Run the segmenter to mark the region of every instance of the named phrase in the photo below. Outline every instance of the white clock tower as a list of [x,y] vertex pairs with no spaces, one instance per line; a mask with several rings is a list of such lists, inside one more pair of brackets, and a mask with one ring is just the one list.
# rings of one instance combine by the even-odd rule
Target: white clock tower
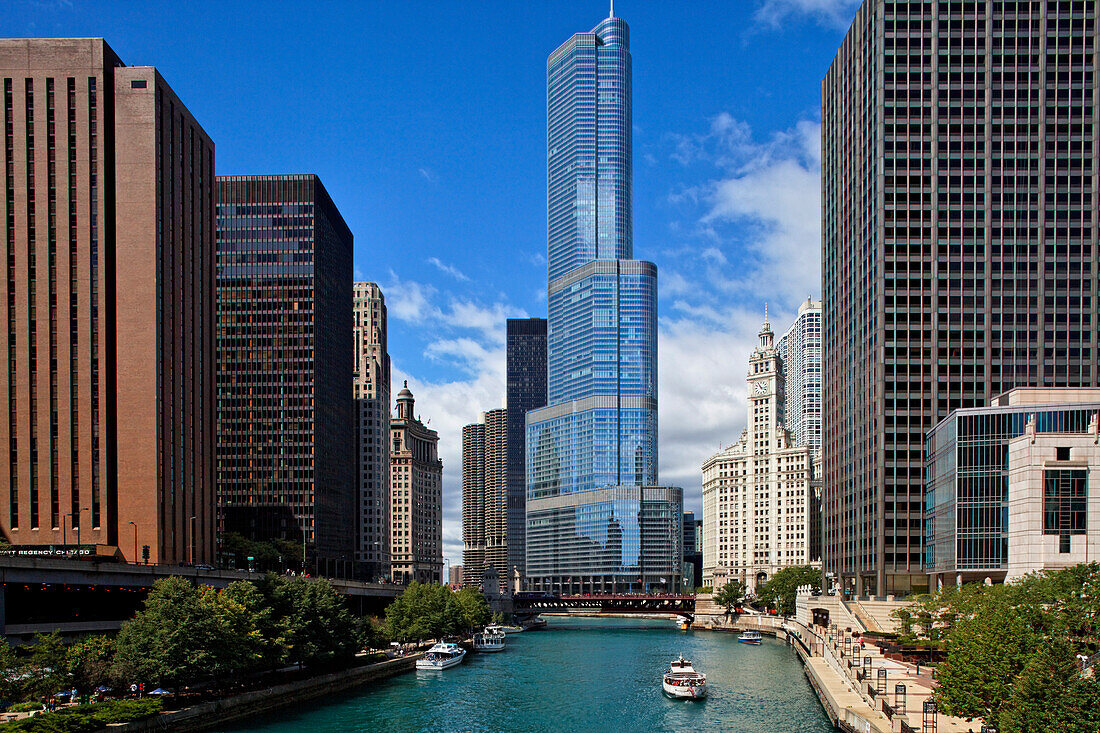
[[747,427],[737,443],[707,460],[703,466],[703,583],[719,586],[733,579],[743,581],[748,593],[753,593],[782,567],[810,564],[808,551],[811,462],[809,448],[792,445],[790,435],[782,423],[783,381],[779,354],[775,347],[773,333],[766,317],[759,334],[759,344],[750,356],[747,375],[748,401]]

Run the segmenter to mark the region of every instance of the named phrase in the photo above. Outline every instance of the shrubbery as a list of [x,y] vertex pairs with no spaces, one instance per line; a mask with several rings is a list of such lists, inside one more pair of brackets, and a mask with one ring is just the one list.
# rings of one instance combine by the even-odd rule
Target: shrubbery
[[46,713],[0,725],[0,731],[19,731],[29,733],[89,733],[100,730],[111,723],[122,723],[134,721],[159,713],[163,709],[162,700],[147,698],[139,700],[121,700],[68,707],[52,713]]

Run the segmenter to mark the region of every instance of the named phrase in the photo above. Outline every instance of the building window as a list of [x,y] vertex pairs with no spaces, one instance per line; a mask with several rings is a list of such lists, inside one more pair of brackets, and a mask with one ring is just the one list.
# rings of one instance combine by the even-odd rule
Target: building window
[[142,89],[147,88],[147,80],[131,80],[131,89]]
[[1070,447],[1056,447],[1056,460],[1061,461],[1066,461],[1070,460]]
[[1065,470],[1049,470],[1044,472],[1044,534],[1072,535],[1086,534],[1087,471],[1083,469],[1069,469]]

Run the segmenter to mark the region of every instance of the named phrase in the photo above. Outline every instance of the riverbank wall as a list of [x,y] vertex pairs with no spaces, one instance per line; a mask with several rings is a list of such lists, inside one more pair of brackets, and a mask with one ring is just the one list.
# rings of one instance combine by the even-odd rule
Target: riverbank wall
[[168,731],[175,733],[195,733],[220,727],[226,724],[265,714],[284,707],[346,691],[359,686],[413,671],[420,654],[390,660],[263,689],[160,714],[135,722],[110,727],[111,733],[146,733]]

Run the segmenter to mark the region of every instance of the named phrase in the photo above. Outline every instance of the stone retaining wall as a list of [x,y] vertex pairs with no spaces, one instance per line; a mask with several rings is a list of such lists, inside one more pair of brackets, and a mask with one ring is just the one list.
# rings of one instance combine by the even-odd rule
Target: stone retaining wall
[[175,733],[189,733],[208,730],[235,721],[271,712],[279,708],[347,690],[368,683],[412,671],[420,654],[355,668],[196,705],[185,709],[167,712],[140,721],[109,727],[111,733],[146,733],[154,731],[171,731]]

